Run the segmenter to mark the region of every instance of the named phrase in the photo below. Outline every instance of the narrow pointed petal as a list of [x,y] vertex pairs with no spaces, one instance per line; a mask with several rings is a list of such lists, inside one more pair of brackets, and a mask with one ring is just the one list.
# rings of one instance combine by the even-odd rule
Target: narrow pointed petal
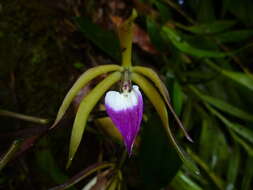
[[105,104],[106,110],[113,122],[120,132],[124,140],[125,145],[130,156],[133,147],[134,141],[139,131],[143,113],[143,99],[138,87],[134,85],[130,93],[121,93],[114,91],[108,91],[105,97]]

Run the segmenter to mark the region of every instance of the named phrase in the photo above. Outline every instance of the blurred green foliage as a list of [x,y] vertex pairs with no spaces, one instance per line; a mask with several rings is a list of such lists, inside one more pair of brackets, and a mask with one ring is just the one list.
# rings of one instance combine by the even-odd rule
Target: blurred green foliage
[[[0,109],[45,118],[53,121],[64,96],[78,76],[89,67],[106,64],[119,63],[120,51],[117,37],[111,17],[126,18],[134,7],[139,15],[135,25],[144,32],[136,32],[133,50],[133,61],[135,65],[149,66],[157,71],[169,90],[172,104],[178,116],[193,139],[194,143],[186,141],[170,113],[170,125],[179,142],[187,151],[200,170],[200,175],[193,174],[183,165],[172,147],[164,136],[161,124],[149,102],[145,102],[145,119],[142,123],[142,130],[136,143],[133,156],[126,159],[118,173],[112,172],[106,164],[92,165],[103,161],[120,165],[123,146],[114,142],[94,120],[100,117],[101,108],[96,108],[88,122],[87,131],[72,166],[69,170],[65,170],[70,133],[75,109],[80,101],[76,98],[73,106],[54,130],[48,130],[51,123],[41,125],[0,115],[1,120],[0,139],[1,166],[0,177],[0,189],[46,189],[62,184],[75,184],[75,189],[81,189],[90,181],[97,178],[96,189],[101,189],[107,184],[109,189],[136,189],[211,190],[215,189],[226,190],[252,190],[253,164],[253,98],[252,52],[253,28],[253,4],[251,0],[224,0],[219,2],[208,0],[175,1],[171,0],[152,0],[132,1],[131,5],[122,0],[108,2],[89,0],[85,2],[76,1],[44,2],[37,1],[31,2],[6,0],[0,4]],[[21,140],[17,147],[18,151],[9,161],[7,153],[11,153],[12,149],[8,149],[16,139]],[[98,82],[94,81],[81,93],[85,93]],[[156,51],[151,51],[145,47],[152,47]]]

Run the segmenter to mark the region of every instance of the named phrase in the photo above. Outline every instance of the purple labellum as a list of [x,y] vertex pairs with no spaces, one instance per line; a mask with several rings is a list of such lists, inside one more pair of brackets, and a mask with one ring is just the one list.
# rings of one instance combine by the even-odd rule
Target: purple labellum
[[132,90],[129,92],[125,92],[121,93],[114,91],[108,91],[105,97],[105,103],[106,111],[120,132],[123,137],[125,145],[130,156],[133,148],[134,141],[139,131],[142,118],[143,110],[143,101],[142,96],[139,90],[139,86],[133,85]]

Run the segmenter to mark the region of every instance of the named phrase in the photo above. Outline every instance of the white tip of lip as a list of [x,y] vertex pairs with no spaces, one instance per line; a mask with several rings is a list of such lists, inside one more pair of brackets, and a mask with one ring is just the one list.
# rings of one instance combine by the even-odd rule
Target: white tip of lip
[[131,92],[125,93],[120,93],[116,91],[110,91],[106,93],[105,100],[105,104],[115,111],[118,111],[128,109],[137,105],[138,103],[138,98],[141,94],[139,90],[139,87],[135,85],[133,85],[133,90],[132,88]]

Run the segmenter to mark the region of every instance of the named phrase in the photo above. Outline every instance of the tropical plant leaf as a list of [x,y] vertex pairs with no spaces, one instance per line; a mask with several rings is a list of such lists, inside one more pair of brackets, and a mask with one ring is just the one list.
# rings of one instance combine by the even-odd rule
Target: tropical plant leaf
[[253,115],[242,110],[236,107],[221,100],[217,98],[210,96],[202,94],[202,93],[195,88],[192,87],[191,89],[205,102],[208,103],[213,106],[224,112],[239,118],[248,121],[253,121]]
[[152,1],[159,11],[160,15],[160,20],[161,18],[162,23],[166,23],[172,16],[172,12],[169,6],[167,6],[164,2],[158,1]]
[[150,18],[147,18],[146,21],[147,27],[147,31],[149,35],[150,39],[152,43],[155,47],[156,49],[161,51],[164,52],[167,50],[168,46],[161,36],[160,30],[160,26],[157,25],[155,21]]
[[121,67],[117,65],[103,65],[95,67],[94,67],[88,70],[79,77],[67,94],[64,99],[61,106],[60,107],[56,118],[54,123],[51,128],[55,127],[57,123],[61,120],[66,111],[70,105],[73,99],[77,94],[88,82],[102,74],[109,72],[110,72],[122,69],[121,68]]
[[169,126],[168,115],[167,111],[166,106],[162,98],[152,84],[146,79],[140,75],[136,73],[132,73],[132,78],[133,82],[134,82],[140,86],[140,87],[144,92],[155,108],[162,121],[164,127],[169,138],[176,149],[179,155],[179,156],[188,169],[195,173],[195,174],[199,174],[198,168],[186,154],[178,144],[174,136],[171,131]]
[[215,35],[215,39],[217,39],[220,43],[224,43],[239,42],[244,41],[251,37],[253,37],[253,30],[238,30],[236,31],[230,31],[223,33]]
[[182,114],[181,118],[184,127],[186,128],[184,129],[190,130],[192,127],[193,122],[194,124],[194,119],[193,121],[192,117],[194,113],[193,110],[193,105],[192,101],[189,101],[192,99],[188,99],[185,104]]
[[252,171],[253,163],[253,158],[252,156],[248,156],[246,163],[244,172],[244,176],[242,180],[242,185],[241,189],[244,190],[248,190],[252,188],[251,183],[252,183],[253,175],[253,169]]
[[203,190],[202,188],[189,177],[186,175],[181,171],[179,171],[172,181],[170,185],[171,185],[173,189],[178,190]]
[[236,144],[233,150],[234,151],[230,153],[231,155],[231,157],[229,161],[229,165],[227,175],[227,181],[226,190],[235,190],[236,184],[236,179],[239,173],[240,165],[241,156],[240,151],[238,144]]
[[221,177],[217,175],[218,174],[214,172],[207,164],[207,163],[202,160],[198,155],[191,151],[189,151],[189,153],[194,160],[194,161],[198,163],[198,164],[207,174],[212,180],[214,184],[215,184],[218,189],[223,190],[224,190],[224,182]]
[[171,28],[165,26],[163,27],[162,28],[162,35],[164,39],[165,40],[172,43],[177,49],[183,52],[197,57],[216,58],[223,58],[227,56],[232,55],[232,53],[223,53],[223,52],[207,50],[199,49],[193,46],[183,39],[182,38],[178,33],[177,31]]
[[173,106],[177,115],[180,115],[182,110],[184,95],[181,87],[179,83],[175,80],[173,83],[173,87],[172,98]]
[[231,122],[227,119],[224,116],[214,109],[207,105],[205,106],[215,115],[229,128],[238,134],[246,139],[250,142],[253,143],[253,131],[249,129],[244,126],[240,125],[241,124]]
[[227,77],[231,79],[241,85],[244,86],[250,90],[253,90],[253,81],[249,76],[244,73],[240,72],[236,72],[225,70],[221,70],[221,73]]
[[[58,163],[53,156],[52,152],[49,147],[50,147],[51,143],[50,142],[47,138],[43,138],[39,143],[39,147],[40,146],[44,148],[37,149],[36,152],[36,160],[38,164],[38,168],[40,172],[45,173],[45,175],[48,175],[55,183],[60,184],[67,180],[68,178],[68,176],[58,167]],[[74,188],[70,188],[70,190],[77,190]]]
[[250,155],[253,156],[253,150],[252,145],[245,141],[245,139],[243,138],[234,131],[231,129],[229,131],[231,135],[235,142],[236,142],[243,147],[246,152]]
[[225,30],[230,28],[236,24],[236,21],[232,20],[218,20],[210,22],[195,25],[188,27],[184,27],[184,29],[193,33],[198,34],[211,34],[221,32]]
[[99,100],[108,89],[115,83],[120,80],[121,77],[121,73],[116,71],[107,77],[96,86],[81,102],[78,109],[73,126],[70,143],[69,155],[68,159],[67,168],[69,167],[71,163],[79,145],[81,141],[86,124],[89,115],[92,110]]
[[[199,154],[204,161],[209,165],[209,167],[216,171],[216,172],[224,170],[224,164],[222,161],[227,159],[229,154],[228,149],[229,147],[227,143],[224,135],[221,130],[217,127],[217,124],[214,119],[213,119],[206,114],[206,116],[203,116],[202,126],[201,130],[201,134],[199,144]],[[215,135],[216,140],[212,143],[210,143],[213,139]]]

